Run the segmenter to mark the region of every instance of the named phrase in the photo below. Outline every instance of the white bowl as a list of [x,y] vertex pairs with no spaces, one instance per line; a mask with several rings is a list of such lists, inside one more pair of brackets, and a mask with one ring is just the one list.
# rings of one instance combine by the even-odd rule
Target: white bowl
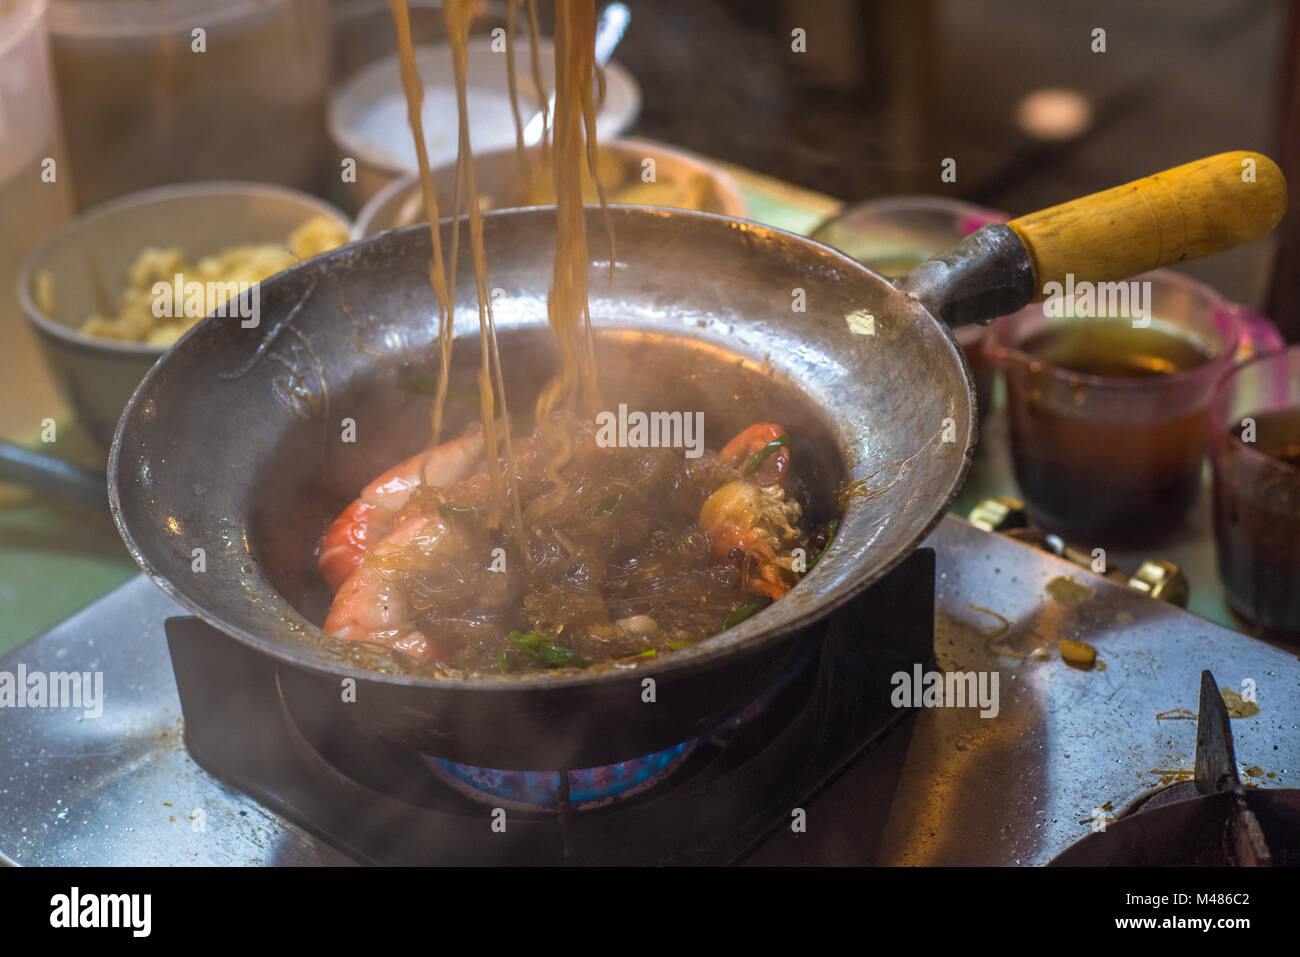
[[[357,192],[366,200],[392,178],[418,171],[414,142],[407,121],[407,111],[396,54],[378,60],[352,77],[330,100],[328,118],[330,136],[341,157],[357,160]],[[490,37],[469,39],[467,82],[471,144],[476,155],[515,145],[515,129],[509,101],[505,53],[493,52]],[[416,46],[416,63],[424,90],[423,121],[431,168],[453,163],[456,159],[458,111],[449,45]],[[606,95],[597,116],[597,136],[611,140],[633,123],[642,104],[639,86],[626,69],[613,60],[605,67]],[[522,31],[515,45],[521,120],[524,125],[541,106],[532,82],[527,37]],[[554,51],[550,39],[539,40],[539,69],[548,91],[554,91]]]

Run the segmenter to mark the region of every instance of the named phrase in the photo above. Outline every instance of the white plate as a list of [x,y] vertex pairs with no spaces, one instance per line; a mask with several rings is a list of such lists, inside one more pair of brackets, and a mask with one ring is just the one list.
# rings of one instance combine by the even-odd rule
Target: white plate
[[[330,135],[345,154],[392,172],[415,172],[417,167],[416,152],[407,121],[407,110],[400,79],[397,54],[375,62],[352,78],[331,100],[329,115]],[[468,99],[471,147],[477,154],[515,145],[515,133],[508,92],[505,54],[491,51],[491,38],[477,38],[468,42]],[[416,64],[425,90],[423,116],[430,165],[436,167],[456,160],[458,116],[450,47],[445,44],[416,47]],[[639,87],[627,70],[613,60],[605,67],[606,97],[597,117],[597,136],[602,139],[613,138],[631,125],[639,111],[641,99]],[[532,81],[527,39],[523,36],[515,46],[521,118],[525,125],[541,105]],[[549,39],[539,42],[539,67],[548,91],[553,88],[554,50]]]

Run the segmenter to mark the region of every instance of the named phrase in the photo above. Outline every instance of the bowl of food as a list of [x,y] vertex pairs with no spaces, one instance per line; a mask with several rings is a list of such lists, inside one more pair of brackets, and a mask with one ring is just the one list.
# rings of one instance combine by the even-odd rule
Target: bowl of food
[[[417,155],[410,131],[397,54],[392,53],[353,75],[332,95],[328,109],[328,129],[339,159],[355,160],[356,180],[348,194],[366,201],[393,178],[418,171]],[[492,36],[471,37],[466,44],[468,120],[476,161],[489,152],[512,147],[516,140],[505,59]],[[424,130],[430,165],[435,166],[456,162],[458,138],[458,113],[451,47],[445,43],[416,46],[414,58],[424,90]],[[604,64],[605,94],[595,114],[599,138],[612,139],[631,126],[640,111],[641,93],[635,78],[615,60]],[[526,25],[521,24],[516,43],[517,95],[524,125],[541,109],[541,97],[534,83]],[[544,37],[538,41],[538,67],[545,90],[554,91],[556,58],[552,40]]]
[[[649,140],[621,138],[599,145],[598,172],[608,203],[694,210],[745,219],[749,213],[749,203],[737,183],[715,164],[688,152]],[[522,155],[513,147],[475,156],[475,171],[482,210],[551,205],[555,201],[549,166],[534,147]],[[365,238],[386,230],[406,226],[425,219],[417,174],[410,174],[390,182],[363,207],[354,225],[352,239]],[[440,204],[450,203],[455,191],[456,166],[455,161],[430,171]],[[593,203],[600,201],[594,181],[588,171],[584,175],[584,202]]]
[[261,280],[346,241],[349,220],[334,207],[308,194],[278,186],[237,182],[206,182],[149,189],[101,204],[71,219],[33,252],[20,271],[17,293],[20,305],[39,338],[48,366],[81,424],[107,448],[119,416],[142,377],[181,334],[209,313],[244,311],[241,322],[251,323],[252,290]]

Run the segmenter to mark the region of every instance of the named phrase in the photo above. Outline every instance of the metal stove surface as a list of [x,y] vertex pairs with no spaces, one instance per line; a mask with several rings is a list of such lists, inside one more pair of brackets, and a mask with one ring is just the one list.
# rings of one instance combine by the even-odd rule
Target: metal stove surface
[[[1295,654],[1233,632],[1109,582],[1051,556],[948,516],[926,542],[938,552],[935,653],[941,670],[997,671],[1000,715],[983,720],[976,709],[928,708],[862,756],[807,807],[807,832],[780,832],[750,857],[752,863],[1041,864],[1092,831],[1094,814],[1111,815],[1145,790],[1192,772],[1196,721],[1157,716],[1182,708],[1195,715],[1197,676],[1209,667],[1227,687],[1253,681],[1260,713],[1232,721],[1239,765],[1265,775],[1244,780],[1274,787],[1300,787],[1300,665]],[[179,703],[162,621],[186,613],[141,576],[0,660],[0,671],[103,671],[106,703],[101,718],[84,718],[80,710],[26,709],[0,711],[0,856],[16,864],[347,864],[345,856],[212,778],[189,758],[183,745]],[[1084,639],[1097,647],[1106,670],[1083,672],[1069,668],[1053,653],[1049,660],[1006,658],[987,647],[997,620],[985,608],[1012,623],[993,643],[1004,650],[1054,649],[1057,636]],[[1091,599],[1064,605],[1044,591],[1049,581],[1065,574],[1094,590]]]

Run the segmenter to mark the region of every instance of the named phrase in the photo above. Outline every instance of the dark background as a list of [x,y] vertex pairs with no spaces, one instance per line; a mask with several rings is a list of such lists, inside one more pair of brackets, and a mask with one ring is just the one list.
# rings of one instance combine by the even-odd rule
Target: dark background
[[[645,106],[632,134],[664,140],[851,201],[892,193],[943,193],[1019,214],[1224,150],[1253,149],[1279,156],[1296,4],[1285,0],[772,0],[630,0],[632,24],[616,56],[641,82]],[[1092,106],[1092,123],[1078,138],[1058,144],[1034,139],[1016,126],[1016,106],[1027,93],[1049,86],[1082,92]],[[1266,301],[1276,239],[1269,238],[1182,268],[1216,286],[1229,298],[1258,305]],[[940,182],[940,162],[946,156],[957,160],[957,182]],[[790,30],[806,30],[807,53],[791,52]],[[1106,29],[1106,53],[1091,52],[1092,29]]]

